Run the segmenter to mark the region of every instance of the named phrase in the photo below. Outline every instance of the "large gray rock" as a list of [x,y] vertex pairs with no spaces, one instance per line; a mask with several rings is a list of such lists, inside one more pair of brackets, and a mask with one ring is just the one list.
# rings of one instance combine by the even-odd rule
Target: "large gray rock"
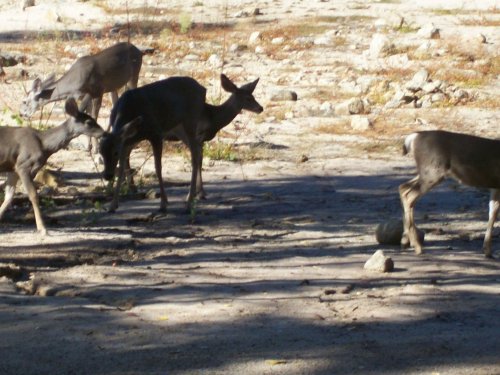
[[366,262],[364,265],[365,270],[381,272],[392,272],[394,269],[394,263],[392,259],[384,254],[383,250],[377,250]]

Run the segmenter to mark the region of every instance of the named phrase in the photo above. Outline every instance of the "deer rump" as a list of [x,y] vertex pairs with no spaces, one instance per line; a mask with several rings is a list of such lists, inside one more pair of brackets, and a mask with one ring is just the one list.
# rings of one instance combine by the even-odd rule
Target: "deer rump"
[[493,189],[500,188],[500,141],[471,135],[442,131],[424,131],[409,135],[406,139],[403,150],[403,154],[412,153],[415,159],[418,173],[423,188],[430,184],[436,184],[446,177],[451,177],[461,183],[472,187]]

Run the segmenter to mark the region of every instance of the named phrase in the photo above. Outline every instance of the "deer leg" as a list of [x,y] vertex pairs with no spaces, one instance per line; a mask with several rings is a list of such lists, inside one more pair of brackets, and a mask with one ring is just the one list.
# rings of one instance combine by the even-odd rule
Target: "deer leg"
[[199,155],[198,170],[196,182],[196,198],[202,200],[206,199],[206,194],[204,190],[202,178],[202,173],[203,153],[203,145],[201,145],[201,147]]
[[189,146],[190,148],[192,168],[192,174],[190,188],[187,200],[188,209],[191,209],[198,190],[197,188],[198,184],[202,184],[201,175],[201,162],[203,154],[202,144],[195,140],[191,141]]
[[39,206],[39,202],[37,193],[31,177],[28,173],[23,171],[19,171],[19,176],[25,188],[32,205],[34,212],[37,229],[42,235],[46,235],[47,231],[42,218],[41,211]]
[[419,175],[411,180],[399,186],[400,197],[404,213],[403,218],[404,232],[401,241],[401,246],[405,248],[410,246],[414,246],[416,254],[422,254],[422,245],[419,240],[414,220],[414,207],[418,198],[421,196],[420,189]]
[[162,176],[162,150],[163,144],[162,139],[158,141],[152,142],[152,144],[154,159],[155,169],[159,184],[160,190],[160,207],[159,211],[163,213],[167,212],[167,202],[168,204],[167,196],[165,192],[164,184]]
[[[102,101],[102,95],[100,96],[92,99],[92,107],[91,116],[93,117],[95,121],[98,121],[98,115],[101,107]],[[94,137],[89,137],[89,150],[93,150],[97,153],[99,148],[98,147],[98,140]],[[108,125],[108,129],[106,129],[107,132],[109,129],[109,123]],[[102,164],[102,160],[100,160],[101,165]]]
[[[79,107],[79,111],[81,112],[90,113],[90,112],[88,109],[89,104],[91,103],[91,98],[90,94],[86,94],[82,100]],[[76,97],[75,99],[77,99]]]
[[19,178],[17,174],[12,172],[11,173],[7,173],[7,179],[5,183],[5,195],[4,200],[1,206],[0,207],[0,218],[1,220],[5,212],[11,204],[13,199],[16,188],[16,185]]
[[110,212],[115,212],[118,206],[119,196],[120,190],[124,179],[126,159],[128,158],[130,152],[122,147],[120,152],[118,170],[118,176],[115,187],[112,201],[108,210]]
[[489,210],[489,217],[488,224],[484,239],[483,246],[483,250],[486,257],[490,258],[492,257],[491,244],[491,240],[494,224],[497,217],[498,211],[500,207],[500,190],[492,189],[490,193]]
[[134,181],[133,177],[134,173],[134,171],[130,166],[130,155],[128,155],[125,159],[125,173],[127,182],[127,186],[130,191],[135,192],[137,191]]

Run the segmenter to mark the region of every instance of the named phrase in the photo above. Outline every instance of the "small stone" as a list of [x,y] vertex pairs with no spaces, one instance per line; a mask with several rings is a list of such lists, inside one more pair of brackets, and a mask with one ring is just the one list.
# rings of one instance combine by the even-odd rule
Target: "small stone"
[[375,34],[372,39],[369,49],[369,55],[373,58],[378,58],[390,54],[390,52],[394,50],[394,45],[385,34]]
[[440,31],[438,28],[437,29],[433,23],[430,23],[423,26],[418,30],[417,35],[418,36],[427,39],[440,39]]
[[285,40],[284,37],[276,37],[271,40],[271,43],[274,45],[279,45],[283,44]]
[[367,261],[364,266],[365,271],[366,270],[382,272],[392,272],[394,269],[394,264],[393,260],[389,257],[385,256],[384,252],[381,250],[377,250]]
[[270,100],[275,101],[297,101],[298,97],[296,92],[289,90],[278,90],[271,94]]
[[447,98],[445,94],[441,93],[436,93],[431,95],[431,100],[433,103],[437,102],[441,102],[446,101]]
[[407,83],[405,87],[409,90],[413,91],[417,91],[422,89],[422,88],[427,82],[429,78],[429,74],[427,70],[425,69],[421,69],[414,75],[411,81]]
[[402,220],[393,219],[388,221],[381,223],[377,225],[375,235],[378,243],[384,245],[400,245],[404,228]]
[[217,68],[222,67],[223,63],[222,59],[216,54],[213,54],[207,59],[207,63],[211,66],[215,68]]
[[364,131],[368,130],[372,127],[372,123],[370,119],[368,117],[357,115],[353,115],[351,119],[351,128],[354,130],[360,130]]
[[255,53],[258,54],[264,54],[266,52],[264,48],[261,46],[257,46],[255,49]]
[[146,195],[146,199],[153,200],[157,198],[157,193],[155,189],[151,189],[147,191],[145,197]]
[[441,84],[441,82],[439,81],[434,81],[426,83],[422,87],[422,91],[424,91],[426,93],[435,93],[439,88]]
[[257,44],[261,39],[261,33],[258,31],[256,31],[252,33],[249,38],[249,43],[250,45]]
[[364,105],[363,100],[362,100],[358,98],[353,98],[351,99],[341,103],[336,106],[335,107],[335,114],[338,115],[343,115],[360,114],[364,113]]
[[29,7],[35,6],[35,0],[23,0],[22,3],[22,8],[23,12],[27,7]]
[[308,161],[309,159],[307,155],[303,154],[299,159],[299,163],[303,163]]

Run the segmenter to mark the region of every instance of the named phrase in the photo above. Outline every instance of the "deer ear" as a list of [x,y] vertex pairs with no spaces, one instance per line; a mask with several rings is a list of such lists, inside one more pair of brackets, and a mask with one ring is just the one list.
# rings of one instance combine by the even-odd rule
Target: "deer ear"
[[65,103],[65,110],[67,114],[73,117],[77,117],[79,113],[78,106],[75,99],[71,97],[67,99]]
[[43,82],[42,84],[45,88],[46,87],[54,83],[55,81],[55,73],[51,73]]
[[37,93],[41,91],[41,85],[42,83],[40,78],[37,78],[33,81],[31,91],[35,93]]
[[228,92],[233,93],[237,91],[238,89],[236,85],[226,76],[223,74],[221,74],[221,84],[224,90]]
[[142,116],[139,116],[125,125],[122,129],[121,133],[122,137],[122,141],[129,139],[135,136],[138,132],[141,124],[143,120]]
[[256,79],[256,80],[250,83],[244,85],[239,88],[243,90],[244,90],[250,93],[253,93],[259,81],[259,78]]

